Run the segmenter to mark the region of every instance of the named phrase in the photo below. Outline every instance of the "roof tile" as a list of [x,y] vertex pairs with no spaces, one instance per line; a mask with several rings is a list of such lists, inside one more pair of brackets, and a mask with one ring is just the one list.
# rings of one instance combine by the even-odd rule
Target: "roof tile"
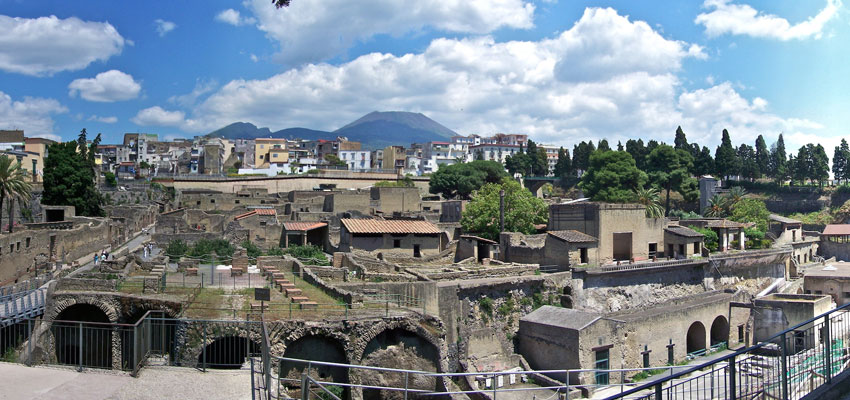
[[574,230],[561,230],[559,231],[548,231],[547,233],[566,242],[571,243],[592,243],[597,242],[597,239],[594,237],[578,231]]
[[342,219],[341,222],[349,233],[401,233],[428,234],[439,234],[441,231],[433,224],[427,221],[417,220],[384,220],[362,219]]

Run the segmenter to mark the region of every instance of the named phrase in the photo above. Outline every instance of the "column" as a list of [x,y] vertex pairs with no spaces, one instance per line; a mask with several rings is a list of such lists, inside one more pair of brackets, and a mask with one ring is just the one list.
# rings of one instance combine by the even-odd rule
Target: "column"
[[741,250],[745,250],[745,236],[744,231],[745,230],[741,229],[739,231],[739,249]]

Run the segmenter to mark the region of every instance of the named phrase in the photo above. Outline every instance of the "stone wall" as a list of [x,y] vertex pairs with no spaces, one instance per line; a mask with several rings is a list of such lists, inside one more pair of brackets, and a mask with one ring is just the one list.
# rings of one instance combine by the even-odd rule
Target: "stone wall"
[[834,257],[839,261],[850,261],[850,243],[840,243],[827,240],[823,240],[819,243],[818,254],[827,259]]

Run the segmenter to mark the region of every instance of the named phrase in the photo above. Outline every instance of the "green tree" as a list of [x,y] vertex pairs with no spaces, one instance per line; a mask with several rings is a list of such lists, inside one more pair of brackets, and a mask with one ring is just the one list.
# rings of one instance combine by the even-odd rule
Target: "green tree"
[[[29,202],[31,190],[31,185],[27,177],[27,173],[22,167],[21,163],[16,161],[13,163],[12,156],[0,157],[0,210],[4,202],[8,199],[8,207],[9,219],[8,232],[13,232],[13,214],[15,199],[24,202]],[[0,226],[2,226],[2,215],[0,215]]]
[[780,134],[776,143],[772,147],[770,161],[771,161],[770,166],[771,177],[777,182],[781,182],[789,178],[790,173],[788,167],[788,158],[786,152],[783,136],[784,135]]
[[536,144],[533,140],[528,140],[527,154],[528,156],[530,172],[531,176],[544,176],[548,175],[548,159],[544,149]]
[[674,144],[674,148],[678,150],[683,150],[690,151],[690,147],[687,140],[686,135],[682,130],[681,126],[678,126],[675,135]]
[[348,164],[344,161],[340,159],[337,155],[331,154],[327,154],[323,157],[328,164],[329,165],[333,167],[346,167]]
[[713,160],[709,147],[703,146],[701,150],[695,158],[694,161],[694,174],[698,176],[713,174],[715,174],[715,170],[714,159]]
[[652,186],[648,188],[638,188],[635,192],[636,202],[645,206],[646,208],[646,218],[658,218],[663,216],[664,210],[660,203],[658,190]]
[[632,156],[635,161],[636,165],[640,170],[644,170],[645,165],[645,158],[648,153],[642,139],[635,140],[629,139],[626,143],[626,151]]
[[770,158],[770,153],[768,149],[765,141],[762,135],[759,135],[755,142],[755,152],[756,162],[759,172],[759,178],[763,175],[767,175],[769,170]]
[[74,206],[77,215],[88,216],[102,216],[103,212],[101,208],[102,198],[96,188],[96,178],[93,159],[88,157],[89,152],[86,148],[85,131],[84,129],[77,142],[54,143],[49,146],[48,154],[44,162],[44,190],[41,204]]
[[768,220],[770,214],[765,205],[764,201],[752,198],[745,198],[732,205],[730,219],[740,222],[755,223],[758,230],[763,232],[767,230]]
[[665,216],[669,215],[670,205],[670,193],[672,189],[678,192],[686,192],[695,191],[696,185],[695,181],[691,176],[689,171],[693,168],[693,161],[689,151],[682,149],[677,149],[665,144],[661,144],[652,151],[647,158],[646,169],[651,183],[665,189],[666,193],[666,197],[664,211]]
[[476,160],[471,162],[458,164],[446,165],[442,165],[436,172],[431,175],[429,183],[429,192],[435,194],[441,194],[447,198],[455,198],[468,199],[472,193],[488,183],[499,183],[503,178],[508,176],[502,164],[495,161]]
[[793,169],[792,175],[794,180],[804,185],[808,179],[813,175],[812,170],[812,159],[811,148],[806,146],[801,146],[798,150],[796,158],[793,159]]
[[573,155],[573,167],[576,172],[580,171],[584,172],[589,168],[590,160],[590,156],[595,150],[595,148],[592,141],[586,142],[583,141],[578,144],[574,146]]
[[694,227],[696,228],[691,228],[704,236],[704,243],[705,247],[711,251],[717,251],[718,247],[718,240],[719,238],[717,234],[714,230],[706,228],[700,228]]
[[570,156],[569,152],[564,147],[560,147],[558,154],[558,160],[554,168],[554,175],[562,179],[569,176],[572,172],[572,168]]
[[829,159],[824,148],[820,143],[813,147],[812,144],[808,144],[809,149],[811,156],[811,178],[817,181],[820,187],[824,186],[829,178]]
[[848,162],[850,162],[850,147],[847,142],[846,139],[842,138],[840,146],[835,146],[832,165],[833,177],[839,182],[846,182],[849,177],[850,179],[850,169],[848,169]]
[[597,150],[604,151],[611,151],[611,149],[607,140],[607,139],[602,138],[598,143]]
[[518,173],[523,176],[529,176],[531,169],[532,161],[530,156],[520,149],[520,152],[514,154],[506,157],[505,162],[505,167],[512,176]]
[[116,187],[117,185],[117,180],[115,174],[111,172],[105,172],[104,175],[104,180],[107,186],[112,187]]
[[247,256],[250,258],[254,258],[258,257],[262,255],[262,250],[255,244],[249,240],[244,240],[241,244],[242,247],[245,248]]
[[705,211],[705,215],[708,217],[723,217],[727,215],[728,211],[729,203],[729,198],[715,194],[709,199],[708,206]]
[[596,201],[621,203],[630,202],[635,200],[634,190],[643,187],[647,180],[647,175],[636,167],[634,159],[628,152],[605,151],[596,151],[591,155],[588,169],[583,176],[579,185],[585,195]]
[[465,232],[472,232],[489,239],[498,240],[500,224],[500,190],[505,190],[505,230],[509,232],[517,232],[528,234],[536,232],[534,225],[547,223],[548,217],[548,209],[544,201],[535,197],[531,192],[512,179],[504,178],[499,184],[489,183],[476,192],[464,211],[461,220],[461,224]]
[[737,157],[740,163],[740,170],[739,172],[741,177],[748,179],[752,181],[760,177],[760,173],[756,153],[752,147],[746,144],[741,144],[737,151]]
[[738,174],[738,163],[735,149],[732,145],[729,133],[725,128],[722,132],[722,136],[721,145],[717,147],[715,154],[715,167],[718,174],[724,177],[727,181],[730,176]]

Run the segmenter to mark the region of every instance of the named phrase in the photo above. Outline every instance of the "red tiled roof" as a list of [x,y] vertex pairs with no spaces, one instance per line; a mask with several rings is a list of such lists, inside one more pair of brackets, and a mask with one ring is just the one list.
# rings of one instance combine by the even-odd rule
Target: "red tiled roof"
[[850,235],[850,224],[828,224],[825,228],[822,235]]
[[242,214],[238,215],[234,217],[234,220],[240,220],[257,214],[256,210],[255,210]]
[[259,208],[254,210],[258,215],[268,215],[272,216],[276,215],[276,213],[275,209],[271,208],[267,209]]
[[327,226],[327,222],[287,222],[283,224],[286,231],[307,231]]
[[341,222],[349,233],[391,233],[405,234],[409,233],[418,234],[439,234],[441,231],[433,224],[429,222],[420,220],[383,220],[361,219],[342,219]]

